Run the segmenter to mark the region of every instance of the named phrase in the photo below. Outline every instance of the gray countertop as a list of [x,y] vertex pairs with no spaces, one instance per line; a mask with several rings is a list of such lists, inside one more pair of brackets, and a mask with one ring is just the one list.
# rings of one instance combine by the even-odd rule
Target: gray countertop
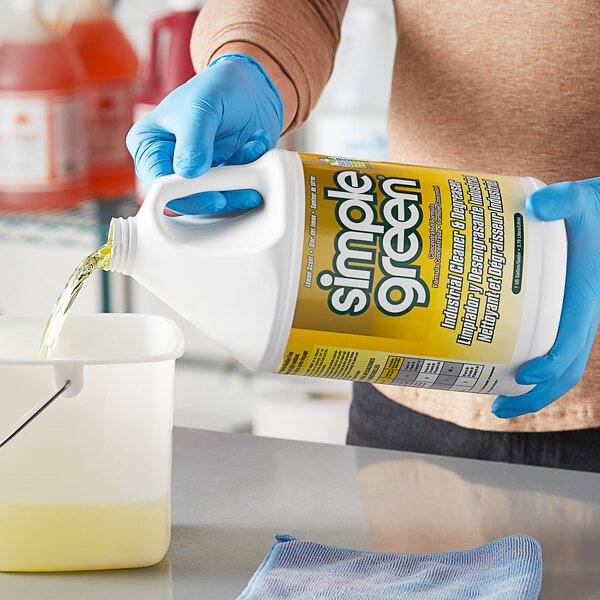
[[600,600],[600,474],[594,474],[379,450],[285,441],[241,435],[179,429],[175,430],[172,544],[167,558],[155,567],[133,570],[59,574],[0,574],[0,599],[87,600],[235,600],[268,551],[276,533],[288,533],[297,537],[358,550],[409,552],[435,552],[468,549],[510,534],[522,533],[535,537],[542,545],[544,566],[542,600]]

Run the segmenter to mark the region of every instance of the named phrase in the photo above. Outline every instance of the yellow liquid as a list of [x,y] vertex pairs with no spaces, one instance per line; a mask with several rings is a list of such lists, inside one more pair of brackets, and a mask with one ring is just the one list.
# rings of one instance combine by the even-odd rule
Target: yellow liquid
[[170,540],[170,506],[168,496],[153,502],[140,504],[105,505],[99,504],[74,504],[52,505],[9,503],[0,503],[0,571],[69,571],[128,568],[149,566],[160,562],[166,554]]
[[48,321],[43,335],[38,357],[42,359],[49,358],[75,300],[89,277],[95,272],[101,269],[106,271],[109,267],[112,249],[112,238],[107,243],[92,253],[82,261],[71,275],[57,301]]

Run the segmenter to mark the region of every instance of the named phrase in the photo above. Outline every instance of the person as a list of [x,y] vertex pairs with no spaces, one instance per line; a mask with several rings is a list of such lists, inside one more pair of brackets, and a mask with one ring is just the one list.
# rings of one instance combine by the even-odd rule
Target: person
[[[568,4],[535,0],[526,3],[482,2],[394,0],[397,42],[388,120],[390,161],[473,171],[537,177],[550,185],[527,198],[527,209],[541,220],[565,219],[569,246],[566,289],[557,340],[549,354],[527,363],[517,372],[517,382],[536,385],[531,392],[512,398],[481,395],[355,383],[347,442],[352,444],[600,472],[600,345],[594,341],[600,318],[600,74],[597,7],[592,0]],[[175,172],[184,177],[197,177],[214,165],[250,162],[275,145],[279,137],[293,131],[307,119],[332,71],[346,0],[208,0],[196,23],[190,48],[197,75],[169,95],[154,111],[136,123],[126,139],[139,176],[147,188],[156,177]],[[179,211],[224,211],[257,205],[261,200],[256,191],[212,194],[176,201]],[[367,94],[370,73],[364,73]]]

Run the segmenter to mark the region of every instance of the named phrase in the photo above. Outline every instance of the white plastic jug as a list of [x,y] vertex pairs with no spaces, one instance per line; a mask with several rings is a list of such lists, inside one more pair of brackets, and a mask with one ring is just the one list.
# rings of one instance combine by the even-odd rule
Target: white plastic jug
[[128,314],[101,314],[68,318],[52,359],[37,360],[37,353],[46,318],[40,317],[0,317],[0,439],[7,435],[17,421],[37,403],[52,396],[69,379],[74,384],[37,417],[0,450],[0,571],[52,571],[106,569],[149,566],[163,560],[169,544],[172,437],[172,397],[175,359],[183,353],[183,336],[175,324],[163,317]]
[[[183,179],[173,174],[156,180],[136,217],[113,219],[110,269],[132,276],[220,344],[251,370],[463,392],[518,395],[532,388],[515,383],[515,372],[525,361],[549,352],[555,339],[561,313],[566,270],[567,244],[564,221],[541,222],[526,212],[525,197],[545,184],[536,179],[271,150],[251,164],[215,167],[197,179]],[[168,201],[198,192],[257,189],[265,200],[261,206],[245,213],[198,219],[164,217]]]

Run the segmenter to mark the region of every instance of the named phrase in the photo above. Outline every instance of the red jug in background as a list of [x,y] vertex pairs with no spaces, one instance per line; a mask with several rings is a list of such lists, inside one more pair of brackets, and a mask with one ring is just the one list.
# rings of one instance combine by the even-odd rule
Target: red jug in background
[[138,61],[135,51],[101,0],[71,0],[63,4],[57,23],[57,30],[64,33],[67,39],[80,56],[85,66],[87,77],[87,122],[90,196],[99,199],[119,198],[133,194],[135,183],[135,173],[133,163],[125,144],[125,137],[133,122],[133,103],[138,67]]
[[[147,62],[144,66],[142,78],[142,88],[137,97],[134,109],[134,119],[137,120],[151,111],[169,93],[195,75],[190,53],[190,41],[193,27],[199,12],[200,0],[169,0],[168,5],[171,12],[153,22],[152,29],[151,46]],[[141,183],[138,179],[136,185],[136,194],[139,205],[143,200],[145,192]]]
[[142,89],[138,97],[138,102],[154,107],[169,93],[182,84],[195,74],[190,55],[190,40],[193,27],[199,13],[198,0],[171,0],[167,3],[172,12],[154,21],[152,25],[152,35],[150,52],[147,66],[142,79]]
[[84,75],[83,66],[68,44],[58,38],[52,30],[41,18],[35,0],[12,0],[11,12],[3,19],[0,47],[0,208],[4,210],[40,210],[69,208],[86,199],[85,109],[83,93]]

